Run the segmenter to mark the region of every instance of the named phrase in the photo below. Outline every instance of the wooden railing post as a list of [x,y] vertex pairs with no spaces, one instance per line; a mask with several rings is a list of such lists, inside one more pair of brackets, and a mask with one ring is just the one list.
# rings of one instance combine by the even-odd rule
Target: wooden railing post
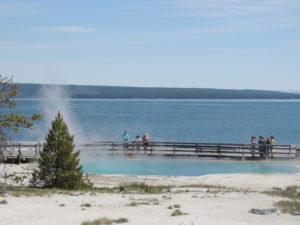
[[175,152],[176,148],[175,144],[173,144],[173,157],[175,157]]
[[218,144],[217,149],[218,154],[218,158],[221,159],[221,148],[220,144]]
[[115,147],[115,143],[113,141],[112,146],[112,152],[114,155]]
[[289,160],[291,160],[292,156],[291,152],[292,154],[292,146],[290,144],[289,149]]
[[245,158],[245,154],[244,149],[245,151],[244,146],[243,144],[242,147],[242,159],[244,162]]
[[21,144],[19,144],[18,149],[18,162],[20,165],[22,153],[21,152]]
[[196,148],[195,152],[196,154],[196,158],[198,158],[198,144],[196,144]]

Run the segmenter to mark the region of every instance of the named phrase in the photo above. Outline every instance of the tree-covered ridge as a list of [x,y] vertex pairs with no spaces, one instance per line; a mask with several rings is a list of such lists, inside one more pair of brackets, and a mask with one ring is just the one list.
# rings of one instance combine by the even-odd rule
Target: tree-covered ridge
[[239,90],[219,89],[197,88],[183,88],[139,87],[106,86],[95,86],[73,85],[53,85],[31,84],[18,84],[22,94],[17,98],[27,98],[34,99],[43,97],[41,93],[44,88],[51,89],[59,88],[64,90],[68,93],[68,97],[76,99],[300,99],[300,94],[291,93],[287,93],[276,91],[250,90]]

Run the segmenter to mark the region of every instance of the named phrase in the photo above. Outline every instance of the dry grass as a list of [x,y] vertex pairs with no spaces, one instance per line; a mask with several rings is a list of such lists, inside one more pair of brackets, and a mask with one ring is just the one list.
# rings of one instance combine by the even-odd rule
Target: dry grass
[[272,191],[266,192],[265,193],[269,195],[282,197],[287,198],[294,200],[300,200],[300,186],[290,186],[285,189],[275,188],[274,187]]
[[290,214],[295,215],[300,215],[300,202],[298,201],[281,201],[275,204],[275,205],[280,208],[282,213]]
[[105,217],[92,221],[87,221],[82,223],[81,225],[110,225],[116,223],[114,224],[128,223],[128,219],[126,218],[121,218],[114,220],[109,219]]
[[124,184],[119,187],[121,193],[132,193],[149,194],[158,194],[170,192],[170,187],[168,186],[156,186],[148,185],[144,183],[127,183],[129,184]]
[[128,219],[126,218],[118,218],[120,219],[112,220],[112,222],[117,224],[128,223]]
[[139,199],[128,204],[127,206],[134,207],[136,207],[140,205],[159,205],[160,203],[158,199],[154,198],[149,198],[151,199]]
[[275,188],[274,187],[272,191],[266,192],[264,193],[273,196],[285,198],[291,200],[286,200],[280,201],[275,204],[276,207],[280,208],[281,212],[284,213],[295,215],[299,215],[300,213],[300,187],[298,186],[290,186],[285,189]]
[[20,197],[23,196],[27,197],[34,196],[47,196],[55,194],[60,194],[73,196],[75,195],[86,194],[95,195],[98,193],[128,193],[151,194],[158,194],[170,192],[170,186],[156,186],[148,185],[144,183],[128,183],[118,187],[108,188],[105,187],[101,188],[96,187],[86,188],[78,190],[65,190],[53,188],[49,189],[45,188],[23,187],[17,186],[9,186],[6,188],[6,192],[16,197]]

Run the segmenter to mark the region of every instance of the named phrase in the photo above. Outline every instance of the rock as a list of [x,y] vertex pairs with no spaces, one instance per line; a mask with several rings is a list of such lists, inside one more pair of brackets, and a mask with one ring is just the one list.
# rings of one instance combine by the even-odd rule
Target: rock
[[268,209],[254,209],[254,208],[250,210],[250,213],[261,215],[268,215],[275,214],[277,211],[278,210],[274,208]]

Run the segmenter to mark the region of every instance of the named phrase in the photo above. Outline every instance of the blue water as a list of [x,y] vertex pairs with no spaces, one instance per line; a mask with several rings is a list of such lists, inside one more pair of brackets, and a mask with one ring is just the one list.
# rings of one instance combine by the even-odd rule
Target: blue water
[[[275,136],[279,144],[300,144],[300,101],[227,101],[219,100],[215,101],[193,100],[78,100],[64,101],[56,100],[55,106],[71,113],[76,126],[80,131],[81,137],[75,132],[77,139],[82,138],[89,141],[106,141],[111,140],[120,141],[123,131],[127,130],[133,139],[137,134],[150,133],[152,140],[157,141],[213,142],[236,143],[248,143],[251,135]],[[189,159],[172,159],[158,158],[154,159],[144,158],[104,157],[101,153],[91,156],[91,152],[81,153],[84,170],[88,172],[114,174],[157,175],[187,175],[192,176],[219,173],[289,173],[300,172],[295,166],[287,163],[239,162],[230,162],[208,161]],[[54,102],[42,100],[23,100],[18,102],[17,111],[28,115],[32,113],[40,113],[44,115],[48,113],[47,105],[51,106]],[[34,130],[22,132],[12,137],[17,140],[44,140],[49,124],[45,124],[45,121],[41,121]]]
[[197,176],[211,174],[238,173],[259,173],[263,174],[278,173],[299,173],[300,169],[296,166],[295,162],[290,163],[288,162],[252,162],[232,161],[202,160],[204,159],[178,158],[150,157],[143,157],[137,156],[131,157],[127,157],[120,155],[108,155],[101,153],[82,153],[82,161],[84,166],[84,170],[89,173],[114,174],[143,175],[152,175],[175,176]]
[[[300,101],[228,101],[178,100],[73,100],[66,104],[62,101],[54,101],[63,107],[67,107],[72,113],[80,128],[88,139],[97,141],[106,140],[121,140],[122,133],[126,129],[133,139],[138,134],[146,132],[150,133],[152,140],[163,141],[215,142],[223,142],[248,143],[251,135],[256,135],[275,136],[278,143],[285,144],[300,144]],[[46,114],[45,101],[32,100],[18,101],[17,111],[28,114],[35,112]],[[21,140],[39,140],[43,139],[47,131],[46,126],[42,121],[35,131],[23,133],[14,138]]]

